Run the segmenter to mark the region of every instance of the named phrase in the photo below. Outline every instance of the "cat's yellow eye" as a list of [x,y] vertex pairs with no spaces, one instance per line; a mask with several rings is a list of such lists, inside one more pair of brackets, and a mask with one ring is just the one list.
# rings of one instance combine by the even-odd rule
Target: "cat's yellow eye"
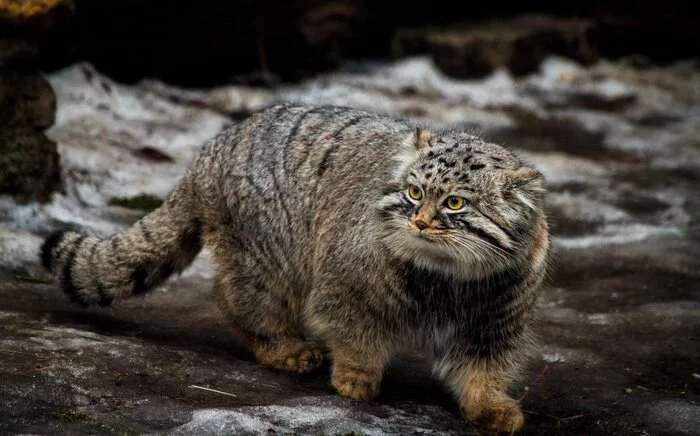
[[421,190],[418,186],[411,184],[410,184],[408,188],[408,194],[411,199],[416,200],[416,201],[421,199],[423,195],[422,191]]
[[449,196],[445,202],[445,203],[448,208],[452,210],[458,210],[463,208],[466,202],[465,198],[464,197],[456,196]]

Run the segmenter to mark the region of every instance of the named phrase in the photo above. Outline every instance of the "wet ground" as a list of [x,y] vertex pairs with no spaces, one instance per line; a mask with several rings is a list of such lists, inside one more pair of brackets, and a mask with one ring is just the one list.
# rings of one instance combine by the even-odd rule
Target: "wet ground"
[[485,430],[463,421],[452,398],[431,379],[419,356],[406,356],[390,368],[377,401],[362,404],[336,396],[330,386],[327,368],[308,376],[283,374],[258,366],[229,332],[209,293],[211,271],[206,252],[184,274],[142,298],[116,303],[113,308],[84,310],[72,305],[47,279],[34,257],[42,236],[56,228],[79,227],[104,237],[136,220],[142,212],[109,203],[144,193],[156,198],[165,196],[200,143],[253,110],[279,100],[344,104],[475,129],[510,146],[537,166],[547,177],[555,246],[554,274],[539,303],[541,347],[520,383],[511,389],[527,415],[523,434],[680,435],[700,433],[700,72],[688,64],[640,70],[604,62],[585,70],[560,59],[547,59],[539,73],[516,81],[500,71],[479,81],[452,81],[439,74],[425,59],[416,58],[395,64],[357,64],[297,86],[268,90],[232,87],[188,92],[148,80],[131,88],[114,83],[86,65],[77,65],[49,77],[60,101],[56,125],[48,134],[59,143],[67,190],[47,205],[21,205],[0,198],[0,434],[395,434],[489,434]]

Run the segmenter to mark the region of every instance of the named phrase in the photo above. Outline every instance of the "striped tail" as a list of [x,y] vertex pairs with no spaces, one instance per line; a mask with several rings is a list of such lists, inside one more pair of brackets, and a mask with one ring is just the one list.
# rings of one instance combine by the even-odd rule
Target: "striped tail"
[[144,293],[164,282],[174,272],[180,272],[192,262],[201,249],[201,226],[193,211],[192,199],[187,176],[178,185],[162,206],[141,219],[123,233],[104,239],[72,232],[56,232],[47,237],[41,248],[40,256],[44,267],[51,272],[55,280],[74,301],[84,306],[96,304],[103,306],[109,305],[114,300]]

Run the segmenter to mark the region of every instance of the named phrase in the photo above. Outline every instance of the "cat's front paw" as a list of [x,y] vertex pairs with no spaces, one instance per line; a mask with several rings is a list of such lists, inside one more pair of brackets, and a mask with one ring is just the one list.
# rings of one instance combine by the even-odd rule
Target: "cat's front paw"
[[480,423],[491,429],[511,433],[520,430],[524,422],[524,417],[518,405],[514,401],[506,400],[491,403],[485,406],[476,413],[473,411],[469,413],[463,410],[463,412],[468,420],[476,420]]
[[346,371],[339,374],[334,374],[332,378],[332,384],[339,393],[344,396],[356,400],[369,400],[375,398],[379,393],[380,380],[376,377],[362,371]]
[[258,361],[263,364],[274,368],[280,370],[302,373],[307,373],[317,368],[323,363],[324,355],[323,351],[319,348],[310,343],[304,342],[296,338],[275,338],[274,340],[258,341],[253,344],[253,350]]
[[304,373],[312,371],[321,365],[323,361],[323,353],[321,349],[313,347],[310,347],[302,349],[295,353],[290,353],[284,360],[283,364],[279,365],[279,369]]

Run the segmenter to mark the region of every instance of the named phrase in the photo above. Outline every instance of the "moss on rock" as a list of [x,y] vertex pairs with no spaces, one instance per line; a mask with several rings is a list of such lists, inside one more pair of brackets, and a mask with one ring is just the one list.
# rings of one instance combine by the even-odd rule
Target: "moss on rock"
[[10,194],[19,201],[37,201],[44,202],[49,200],[53,191],[60,189],[61,185],[59,158],[56,145],[42,131],[54,123],[56,104],[55,96],[50,85],[40,73],[19,73],[0,68],[0,193]]
[[133,197],[114,197],[109,199],[108,203],[111,205],[122,206],[131,209],[141,210],[147,212],[154,210],[159,207],[163,203],[163,199],[149,194],[140,194]]
[[74,409],[69,409],[60,412],[57,416],[57,420],[68,423],[75,422],[87,421],[91,419],[87,413],[80,410]]

